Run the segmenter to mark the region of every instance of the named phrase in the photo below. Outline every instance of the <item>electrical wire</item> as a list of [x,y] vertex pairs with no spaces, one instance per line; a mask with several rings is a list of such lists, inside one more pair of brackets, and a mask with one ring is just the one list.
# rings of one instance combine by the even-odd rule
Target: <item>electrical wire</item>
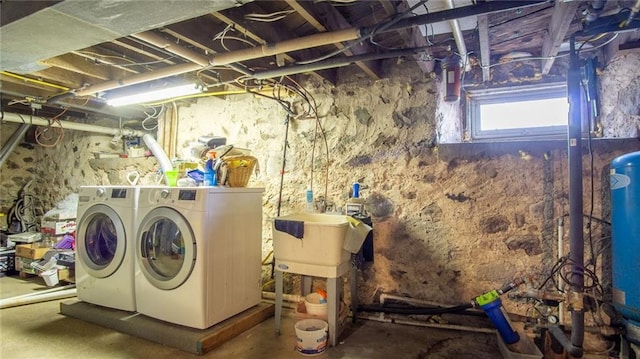
[[281,20],[285,18],[289,15],[296,12],[295,10],[285,10],[267,14],[262,14],[252,13],[244,15],[244,19],[247,20],[262,22],[273,22]]
[[49,123],[48,127],[43,127],[37,126],[35,132],[35,139],[38,144],[43,147],[51,148],[57,146],[61,142],[65,135],[64,129],[59,119],[62,115],[68,111],[69,107],[63,109],[63,111],[52,118],[48,119]]
[[220,32],[213,37],[213,41],[219,40],[221,45],[225,50],[230,52],[231,50],[226,46],[224,41],[228,39],[229,40],[234,40],[245,43],[252,47],[257,46],[252,42],[243,38],[233,36],[229,36],[226,34],[230,31],[236,31],[233,25],[231,23],[225,27],[225,29]]
[[383,23],[376,26],[368,33],[351,42],[351,43],[337,50],[325,55],[321,56],[317,58],[303,61],[296,61],[296,65],[303,65],[310,64],[325,60],[345,52],[345,51],[349,50],[364,41],[368,41],[378,32],[383,31],[399,21],[409,14],[418,7],[427,2],[429,0],[421,0],[413,6],[404,12],[393,15],[389,20]]

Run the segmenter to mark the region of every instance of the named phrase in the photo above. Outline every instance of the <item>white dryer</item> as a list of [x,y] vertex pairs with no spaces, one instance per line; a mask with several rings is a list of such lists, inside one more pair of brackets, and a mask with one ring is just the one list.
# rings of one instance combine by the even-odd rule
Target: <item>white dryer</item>
[[77,216],[79,220],[76,235],[76,285],[78,298],[83,301],[111,308],[129,311],[136,311],[134,280],[135,255],[136,215],[138,188],[131,186],[82,186],[80,189]]
[[140,191],[138,206],[139,223],[136,240],[137,269],[135,279],[135,289],[138,312],[156,319],[203,330],[261,302],[261,276],[262,188],[186,187],[142,187]]

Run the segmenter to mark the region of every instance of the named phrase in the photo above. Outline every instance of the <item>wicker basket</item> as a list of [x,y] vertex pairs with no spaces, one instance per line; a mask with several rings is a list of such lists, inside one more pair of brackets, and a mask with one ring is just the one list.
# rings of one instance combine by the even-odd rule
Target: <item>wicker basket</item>
[[226,184],[231,187],[246,187],[252,174],[257,164],[257,160],[254,156],[239,155],[235,156],[227,156],[222,158],[227,173],[226,176]]

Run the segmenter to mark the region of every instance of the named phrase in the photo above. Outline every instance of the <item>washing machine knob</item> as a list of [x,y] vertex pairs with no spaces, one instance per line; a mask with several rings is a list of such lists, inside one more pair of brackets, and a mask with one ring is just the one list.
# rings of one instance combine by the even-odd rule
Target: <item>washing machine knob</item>
[[160,196],[164,199],[168,198],[170,194],[170,191],[167,189],[165,189],[161,191]]
[[101,197],[105,195],[105,189],[103,188],[98,188],[96,191],[96,195],[99,197]]

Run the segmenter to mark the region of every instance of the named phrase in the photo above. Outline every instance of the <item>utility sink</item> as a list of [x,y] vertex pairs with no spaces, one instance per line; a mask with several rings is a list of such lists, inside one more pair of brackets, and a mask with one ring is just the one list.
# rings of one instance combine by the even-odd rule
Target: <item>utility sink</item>
[[351,256],[351,252],[344,249],[345,243],[352,227],[348,216],[314,213],[299,213],[285,216],[276,217],[273,222],[273,233],[274,253],[277,269],[282,271],[314,276],[329,277],[336,277],[344,273],[348,270]]

